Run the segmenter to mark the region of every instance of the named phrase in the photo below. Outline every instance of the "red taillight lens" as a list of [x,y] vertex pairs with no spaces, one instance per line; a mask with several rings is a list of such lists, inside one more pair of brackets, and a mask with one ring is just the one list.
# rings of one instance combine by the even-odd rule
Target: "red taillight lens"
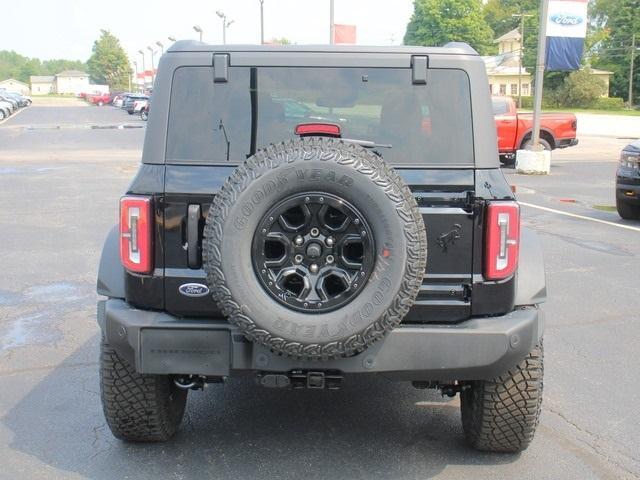
[[120,255],[123,266],[129,271],[139,273],[151,273],[153,266],[152,258],[153,254],[152,215],[153,215],[151,198],[140,196],[126,196],[121,198],[120,205]]
[[295,134],[301,136],[307,136],[311,135],[322,136],[327,136],[340,137],[341,133],[340,126],[335,124],[325,123],[304,123],[298,124],[295,128]]
[[490,202],[487,207],[485,239],[485,249],[484,276],[490,280],[497,280],[506,278],[514,274],[518,265],[520,224],[519,205],[515,202]]

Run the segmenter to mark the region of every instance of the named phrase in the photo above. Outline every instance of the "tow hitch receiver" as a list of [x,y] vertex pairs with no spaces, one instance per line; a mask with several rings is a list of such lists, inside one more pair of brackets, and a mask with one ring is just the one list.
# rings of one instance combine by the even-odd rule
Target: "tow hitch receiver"
[[301,371],[298,370],[287,373],[262,373],[257,375],[257,380],[260,385],[270,388],[283,388],[290,387],[294,389],[329,389],[334,390],[340,388],[343,377],[336,372],[310,371]]

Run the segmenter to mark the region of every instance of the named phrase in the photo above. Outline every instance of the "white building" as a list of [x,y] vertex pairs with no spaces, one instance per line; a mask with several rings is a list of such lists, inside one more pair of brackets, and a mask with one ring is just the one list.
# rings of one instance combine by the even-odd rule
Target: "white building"
[[1,81],[0,82],[0,89],[6,89],[7,91],[19,93],[23,95],[30,95],[30,90],[29,85],[16,79],[11,78]]
[[55,76],[30,76],[31,90],[31,94],[35,96],[36,95],[46,95],[55,92]]
[[59,94],[71,94],[76,95],[89,92],[90,88],[89,75],[85,72],[74,70],[68,70],[58,73],[55,77],[55,92]]

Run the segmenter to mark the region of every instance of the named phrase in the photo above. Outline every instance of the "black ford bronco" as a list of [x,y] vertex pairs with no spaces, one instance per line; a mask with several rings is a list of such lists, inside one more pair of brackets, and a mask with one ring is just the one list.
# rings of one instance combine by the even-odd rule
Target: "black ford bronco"
[[536,236],[520,225],[519,206],[499,167],[496,134],[484,63],[475,51],[463,43],[437,48],[214,46],[182,40],[173,45],[160,61],[140,168],[120,204],[120,224],[110,232],[103,249],[98,278],[98,319],[102,332],[100,371],[103,410],[114,436],[129,441],[163,441],[175,434],[183,415],[188,391],[249,371],[263,387],[334,389],[354,375],[375,374],[461,397],[462,422],[467,440],[475,448],[493,451],[521,451],[532,441],[540,413],[543,381],[543,315],[538,306],[546,297],[543,260]]

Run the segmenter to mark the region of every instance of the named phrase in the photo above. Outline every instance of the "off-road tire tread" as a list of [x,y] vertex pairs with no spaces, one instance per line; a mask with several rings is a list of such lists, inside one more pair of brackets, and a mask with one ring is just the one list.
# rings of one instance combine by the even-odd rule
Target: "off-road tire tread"
[[620,199],[616,198],[616,209],[619,215],[622,219],[631,220],[640,220],[640,206],[630,204]]
[[[204,230],[203,254],[204,266],[213,297],[223,313],[233,324],[237,325],[250,340],[261,344],[275,352],[296,358],[324,360],[352,355],[360,352],[395,328],[413,305],[423,281],[427,258],[427,243],[425,226],[413,195],[396,171],[390,167],[377,155],[356,144],[335,139],[315,137],[308,137],[270,145],[258,151],[235,170],[215,197],[208,213]],[[231,295],[222,268],[221,248],[224,235],[223,226],[230,210],[241,193],[257,178],[271,170],[315,159],[350,166],[357,174],[369,176],[373,183],[384,189],[390,202],[394,203],[398,216],[403,219],[407,261],[398,293],[389,309],[377,320],[362,330],[345,339],[326,343],[308,343],[292,342],[271,333],[258,326]]]
[[109,427],[116,438],[133,442],[165,442],[174,435],[180,425],[184,412],[188,391],[175,388],[169,376],[140,374],[116,353],[116,351],[103,341],[101,345],[100,358],[100,381],[103,410]]
[[539,421],[543,390],[543,346],[542,339],[529,355],[516,366],[497,378],[491,380],[470,382],[463,387],[461,398],[461,408],[463,428],[467,442],[473,447],[479,450],[497,452],[519,452],[525,450],[532,440]]

